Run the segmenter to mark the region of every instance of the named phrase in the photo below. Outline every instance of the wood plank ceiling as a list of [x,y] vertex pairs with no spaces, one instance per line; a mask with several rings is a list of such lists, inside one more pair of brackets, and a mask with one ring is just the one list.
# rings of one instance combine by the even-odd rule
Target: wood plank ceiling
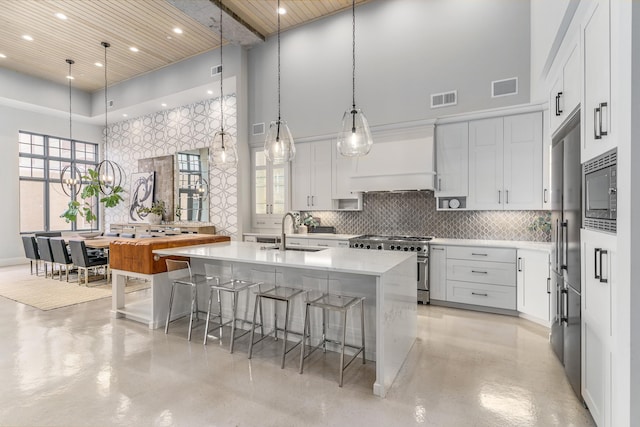
[[[92,92],[104,87],[104,69],[94,64],[104,62],[104,49],[99,43],[106,41],[112,44],[107,53],[109,85],[117,83],[219,47],[220,39],[215,29],[205,27],[164,0],[2,0],[0,16],[0,67],[67,85],[68,64],[64,61],[68,58],[76,61],[72,67],[73,87]],[[269,36],[277,31],[276,0],[223,0],[222,5],[262,35]],[[281,0],[281,4],[288,12],[281,17],[281,29],[285,30],[349,8],[351,0]],[[56,17],[57,12],[64,14],[68,18],[63,20]],[[172,30],[177,27],[184,31],[178,35]],[[23,40],[24,35],[32,36],[32,41]],[[220,0],[209,0],[214,4],[220,4]],[[132,52],[129,47],[135,47],[140,51]],[[357,0],[357,3],[364,3],[370,0]]]

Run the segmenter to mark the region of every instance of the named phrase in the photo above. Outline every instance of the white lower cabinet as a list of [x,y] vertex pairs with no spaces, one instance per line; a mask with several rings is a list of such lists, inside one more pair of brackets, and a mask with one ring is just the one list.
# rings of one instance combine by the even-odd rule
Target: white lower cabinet
[[349,248],[349,240],[329,239],[323,239],[307,237],[291,237],[287,236],[286,241],[287,247],[340,247]]
[[429,271],[430,275],[429,279],[430,287],[430,300],[436,300],[445,301],[447,296],[446,291],[446,275],[447,271],[446,266],[447,246],[438,246],[432,245],[430,246],[429,263]]
[[466,304],[483,307],[510,310],[516,310],[516,249],[463,246],[433,245],[430,249],[430,287],[432,300]]
[[548,327],[551,323],[550,296],[550,253],[547,251],[542,251],[523,249],[518,249],[517,254],[517,310],[523,317]]
[[612,402],[615,388],[612,382],[612,361],[614,357],[612,318],[613,293],[616,285],[616,254],[617,240],[615,235],[581,229],[582,299],[582,395],[598,427],[612,426]]

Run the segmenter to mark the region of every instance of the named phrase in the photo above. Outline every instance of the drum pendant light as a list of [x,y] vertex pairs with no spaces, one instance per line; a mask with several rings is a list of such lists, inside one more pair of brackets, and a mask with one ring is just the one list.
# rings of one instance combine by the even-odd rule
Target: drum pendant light
[[104,49],[104,77],[105,85],[104,89],[105,109],[105,130],[104,153],[104,159],[97,165],[96,170],[101,193],[108,196],[121,191],[121,186],[124,175],[122,167],[116,162],[108,160],[107,156],[108,150],[108,137],[109,133],[107,115],[108,107],[107,84],[107,49],[111,45],[107,42],[100,42]]
[[[61,185],[63,192],[74,200],[79,193],[81,188],[80,183],[81,173],[76,166],[68,165],[61,170]],[[72,91],[71,82],[73,78],[71,70],[71,66],[75,63],[72,59],[66,59],[69,71],[67,76],[69,88],[69,141],[72,142]]]
[[220,130],[215,133],[212,144],[213,148],[213,162],[215,167],[221,170],[225,170],[237,167],[237,153],[232,136],[224,130],[224,105],[223,82],[223,74],[224,70],[223,63],[223,52],[222,54],[223,41],[222,22],[223,16],[222,12],[223,6],[221,1],[219,6],[220,12],[220,66],[221,70],[220,75]]
[[343,156],[352,157],[364,156],[369,153],[373,144],[373,140],[371,134],[368,122],[361,109],[356,107],[355,96],[355,71],[356,67],[355,48],[355,0],[352,0],[352,58],[353,62],[352,69],[352,106],[345,111],[343,115],[341,127],[338,134],[337,141],[338,152]]
[[281,164],[291,161],[295,156],[295,148],[292,136],[286,121],[281,120],[281,108],[280,85],[281,76],[280,57],[280,12],[280,0],[278,0],[277,9],[277,54],[278,60],[277,81],[278,103],[278,119],[270,123],[269,129],[266,137],[264,149],[267,160],[274,164]]

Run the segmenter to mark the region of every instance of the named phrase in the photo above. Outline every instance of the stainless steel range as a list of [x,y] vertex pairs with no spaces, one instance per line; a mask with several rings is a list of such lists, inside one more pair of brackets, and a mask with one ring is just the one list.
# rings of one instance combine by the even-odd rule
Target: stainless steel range
[[429,289],[428,243],[434,237],[395,236],[364,235],[349,240],[349,246],[353,248],[375,250],[387,250],[396,251],[415,252],[418,258],[417,267],[417,301],[426,304],[430,302]]

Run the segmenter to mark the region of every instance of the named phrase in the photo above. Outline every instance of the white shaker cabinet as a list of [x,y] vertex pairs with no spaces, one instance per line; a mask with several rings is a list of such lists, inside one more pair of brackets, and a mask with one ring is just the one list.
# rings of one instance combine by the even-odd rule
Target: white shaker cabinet
[[592,9],[582,28],[584,87],[584,98],[582,111],[583,135],[582,140],[581,161],[584,162],[597,156],[615,147],[615,139],[611,137],[611,125],[610,121],[611,97],[610,26],[609,20],[610,14],[610,0],[594,0]]
[[429,269],[430,275],[429,279],[430,289],[430,300],[436,300],[445,301],[446,299],[447,262],[447,246],[442,246],[430,245],[429,262]]
[[470,121],[469,126],[469,187],[468,208],[475,210],[540,210],[543,205],[543,168],[542,113],[537,112],[504,117]]
[[557,129],[561,126],[580,103],[582,75],[580,57],[580,50],[577,42],[569,48],[570,52],[567,58],[562,64],[558,73],[559,75],[550,93],[549,99],[550,123],[550,130],[551,134],[555,133]]
[[616,254],[617,240],[615,235],[581,229],[582,299],[582,395],[598,427],[612,426],[612,413],[611,409],[612,395],[611,377],[612,369],[611,362],[614,358],[612,319],[612,311],[613,293],[616,286]]
[[332,179],[331,175],[332,171],[331,160],[332,154],[330,141],[316,141],[318,142],[296,144],[296,155],[292,163],[292,210],[332,210]]
[[466,197],[468,193],[469,145],[469,127],[468,122],[461,122],[459,123],[443,124],[436,127],[436,170],[435,197]]
[[252,156],[252,187],[253,215],[253,226],[256,228],[277,228],[281,227],[283,215],[289,210],[289,190],[288,186],[289,172],[289,164],[274,165],[267,161],[263,148],[255,148],[251,150]]
[[517,309],[521,316],[540,324],[549,327],[551,322],[550,297],[550,253],[547,251],[541,251],[525,249],[518,249],[517,254],[517,272],[516,276],[517,290]]

